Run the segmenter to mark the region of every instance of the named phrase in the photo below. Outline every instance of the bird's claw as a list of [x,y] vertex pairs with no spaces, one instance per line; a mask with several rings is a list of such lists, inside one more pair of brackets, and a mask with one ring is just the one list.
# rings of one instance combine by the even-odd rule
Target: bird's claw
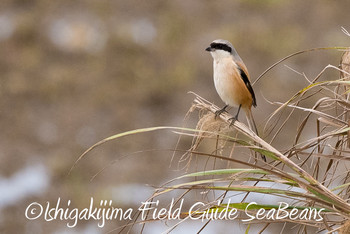
[[223,109],[218,110],[214,113],[215,115],[215,120],[216,120],[218,116],[222,114],[224,112],[228,112],[226,111],[227,105],[222,108]]
[[215,112],[215,118],[216,120],[218,116],[219,117],[223,112],[225,112],[227,111],[222,109]]
[[230,128],[233,124],[234,126],[234,123],[238,120],[237,117],[232,117],[228,119],[230,122],[231,120],[231,122],[229,126]]

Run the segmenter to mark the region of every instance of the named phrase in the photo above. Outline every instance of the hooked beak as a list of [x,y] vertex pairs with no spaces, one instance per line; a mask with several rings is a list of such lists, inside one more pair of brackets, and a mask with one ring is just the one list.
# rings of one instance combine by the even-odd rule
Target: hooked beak
[[211,52],[213,50],[211,49],[213,48],[209,47],[205,49],[206,51]]

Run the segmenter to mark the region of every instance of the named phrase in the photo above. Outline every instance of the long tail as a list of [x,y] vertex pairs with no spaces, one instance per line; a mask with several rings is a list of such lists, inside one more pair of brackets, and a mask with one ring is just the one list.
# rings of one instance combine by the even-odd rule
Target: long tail
[[[253,117],[252,112],[250,108],[246,108],[248,109],[245,109],[246,116],[249,127],[251,129],[259,136],[259,134]],[[266,158],[265,155],[261,154],[260,154],[263,160],[266,162]]]

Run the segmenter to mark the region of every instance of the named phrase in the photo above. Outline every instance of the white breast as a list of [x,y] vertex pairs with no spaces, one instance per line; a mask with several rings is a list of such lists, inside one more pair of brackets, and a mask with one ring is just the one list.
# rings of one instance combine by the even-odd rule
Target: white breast
[[235,64],[232,60],[223,60],[215,61],[214,59],[214,82],[217,92],[224,103],[230,106],[237,107],[239,106],[239,103],[237,103],[234,97],[235,97],[235,86],[234,88],[235,83],[232,78],[232,72],[234,68]]

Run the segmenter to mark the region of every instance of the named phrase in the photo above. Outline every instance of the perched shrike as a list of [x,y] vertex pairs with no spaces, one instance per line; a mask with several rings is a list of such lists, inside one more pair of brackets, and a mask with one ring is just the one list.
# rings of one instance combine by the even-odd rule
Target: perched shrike
[[[231,125],[237,120],[241,107],[245,112],[249,127],[258,135],[257,127],[253,118],[251,110],[252,106],[256,107],[256,98],[249,79],[249,74],[247,68],[233,46],[229,41],[218,39],[219,40],[214,40],[206,50],[206,51],[210,52],[213,58],[214,80],[215,87],[220,97],[226,105],[215,113],[215,117],[219,116],[221,113],[225,112],[228,106],[238,107],[237,114],[232,119]],[[261,155],[265,162],[266,160],[265,155]]]

